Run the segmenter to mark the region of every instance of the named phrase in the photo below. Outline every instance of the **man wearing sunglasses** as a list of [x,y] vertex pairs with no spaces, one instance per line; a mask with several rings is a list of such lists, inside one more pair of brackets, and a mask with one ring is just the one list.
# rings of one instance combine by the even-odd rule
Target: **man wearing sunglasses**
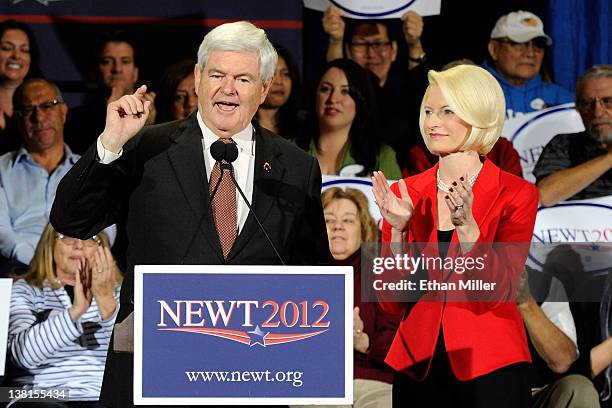
[[486,61],[483,66],[497,78],[504,92],[506,99],[506,118],[512,118],[530,112],[573,101],[573,95],[567,90],[556,84],[544,81],[540,74],[546,48],[552,44],[552,39],[544,32],[542,20],[533,13],[522,11],[516,11],[503,16],[498,20],[491,34],[488,49],[490,57],[490,62]]
[[40,236],[48,221],[49,214],[59,181],[80,157],[73,153],[64,142],[64,125],[66,120],[68,109],[58,88],[52,83],[42,79],[30,79],[18,87],[13,96],[15,128],[19,131],[23,141],[22,148],[0,156],[0,254],[4,261],[3,266],[9,267],[29,264]]

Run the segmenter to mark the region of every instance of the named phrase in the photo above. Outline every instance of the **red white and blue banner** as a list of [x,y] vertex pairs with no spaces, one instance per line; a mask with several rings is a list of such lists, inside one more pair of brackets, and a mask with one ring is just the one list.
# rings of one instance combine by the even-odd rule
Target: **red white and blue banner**
[[350,267],[256,266],[135,266],[134,399],[136,404],[156,405],[199,404],[227,405],[352,404],[353,356],[352,343],[353,273]]

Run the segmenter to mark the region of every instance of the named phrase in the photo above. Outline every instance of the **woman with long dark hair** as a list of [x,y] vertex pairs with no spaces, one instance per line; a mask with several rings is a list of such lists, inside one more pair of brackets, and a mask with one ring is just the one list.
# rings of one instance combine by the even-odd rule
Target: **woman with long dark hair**
[[300,127],[301,82],[299,68],[294,58],[289,50],[280,44],[273,44],[278,54],[278,59],[274,78],[267,96],[256,115],[257,119],[262,127],[266,128],[287,139],[294,139],[298,134]]
[[197,62],[188,58],[177,62],[168,67],[161,79],[160,83],[159,92],[154,103],[157,105],[157,115],[156,122],[161,123],[184,118],[188,116],[197,109],[197,96],[195,92],[195,85],[194,68]]
[[33,33],[26,24],[11,19],[0,22],[0,154],[17,149],[22,141],[16,132],[10,125],[10,119],[13,114],[13,95],[18,86],[27,78],[41,76],[38,64],[38,46]]
[[323,174],[354,176],[366,176],[377,170],[381,170],[391,179],[400,179],[401,172],[396,160],[395,151],[387,145],[383,144],[378,134],[377,117],[377,109],[374,91],[375,80],[369,72],[351,60],[345,59],[338,59],[328,63],[325,67],[316,91],[314,113],[309,119],[305,134],[297,140],[297,144],[317,158]]

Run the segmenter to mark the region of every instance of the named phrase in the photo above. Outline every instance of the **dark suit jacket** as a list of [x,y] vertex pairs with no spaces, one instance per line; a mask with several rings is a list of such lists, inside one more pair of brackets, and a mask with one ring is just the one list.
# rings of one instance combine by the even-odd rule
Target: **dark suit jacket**
[[[128,243],[126,276],[121,291],[121,307],[116,321],[122,321],[133,309],[133,266],[140,264],[279,264],[278,259],[251,213],[225,262],[212,216],[202,143],[202,135],[195,114],[186,119],[145,128],[124,146],[123,157],[108,165],[97,163],[95,145],[90,148],[60,183],[50,217],[52,225],[61,233],[80,238],[90,237],[108,225],[125,220]],[[287,264],[332,264],[320,198],[321,176],[317,161],[294,145],[264,129],[256,127],[256,144],[252,206]],[[101,399],[109,406],[126,406],[132,399],[132,355],[114,353],[111,348],[108,357]]]
[[[463,276],[452,272],[449,283],[460,279],[482,279],[489,282],[497,282],[491,301],[445,302],[436,297],[436,292],[430,292],[417,303],[380,303],[386,312],[403,317],[396,335],[385,361],[397,371],[401,371],[414,378],[422,379],[427,376],[435,350],[438,337],[443,326],[444,343],[454,375],[461,381],[470,380],[511,364],[531,361],[523,321],[515,303],[500,301],[505,296],[516,293],[516,286],[527,257],[537,213],[538,195],[535,186],[516,176],[502,171],[489,160],[485,160],[483,167],[473,187],[474,200],[472,212],[481,233],[475,247],[466,255],[475,258],[483,255],[482,251],[488,246],[482,243],[506,243],[484,253],[486,268],[482,271],[466,272]],[[435,253],[427,256],[438,256],[437,219],[437,197],[436,176],[438,168],[437,164],[432,168],[415,176],[405,179],[414,207],[414,212],[408,228],[407,242],[432,242]],[[382,242],[389,242],[391,238],[391,226],[384,221]],[[454,232],[448,254],[451,258],[457,251],[458,237]],[[430,278],[442,282],[442,275],[436,269],[429,271]],[[390,186],[396,195],[400,196],[398,184]]]

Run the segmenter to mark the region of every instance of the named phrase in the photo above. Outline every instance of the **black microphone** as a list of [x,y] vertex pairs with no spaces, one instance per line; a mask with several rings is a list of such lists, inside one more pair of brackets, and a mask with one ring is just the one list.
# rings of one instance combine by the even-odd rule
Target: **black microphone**
[[[227,170],[226,165],[223,161],[230,163],[236,160],[238,156],[238,150],[235,143],[224,143],[220,138],[211,144],[210,151],[212,156],[215,161],[220,162],[220,167],[221,173],[219,178],[211,194],[210,198],[211,204],[222,180],[225,170]],[[231,145],[233,149],[227,149]]]

